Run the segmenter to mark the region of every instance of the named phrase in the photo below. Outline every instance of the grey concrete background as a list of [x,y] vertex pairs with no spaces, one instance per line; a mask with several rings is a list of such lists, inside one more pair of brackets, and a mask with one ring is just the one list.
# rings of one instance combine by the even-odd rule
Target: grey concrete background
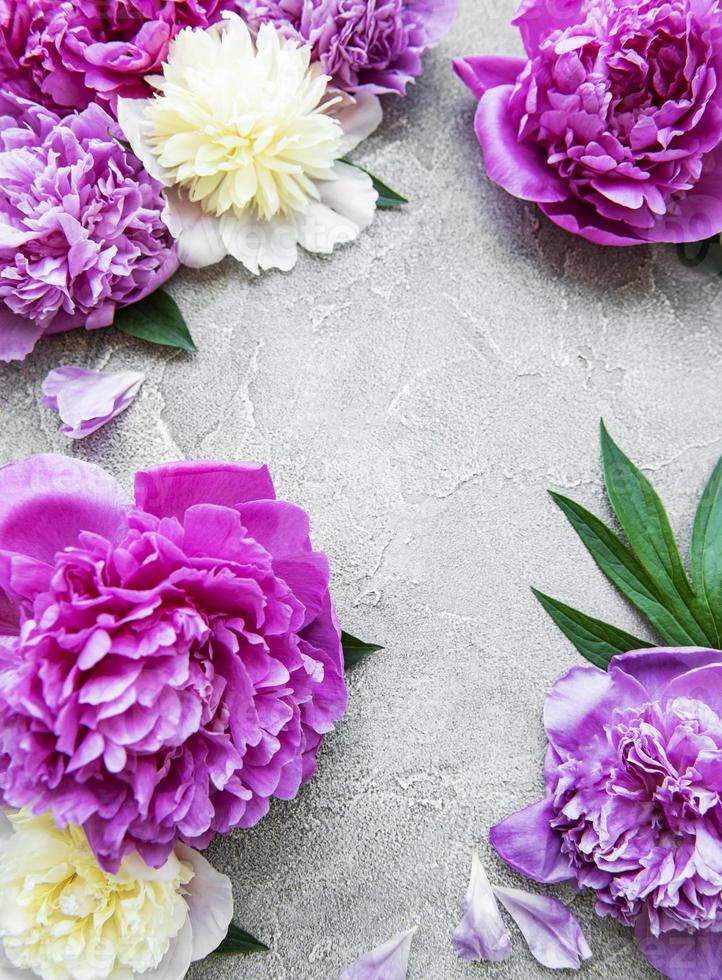
[[[722,343],[722,288],[716,279],[682,268],[673,249],[604,250],[563,234],[529,206],[508,197],[487,181],[472,130],[474,101],[449,68],[451,55],[519,50],[509,1],[464,0],[451,38],[428,58],[427,72],[405,101],[388,99],[385,124],[358,157],[412,199],[404,213],[382,213],[364,238],[329,258],[303,256],[294,272],[253,280],[231,261],[205,272],[179,274],[172,287],[201,350],[195,357],[155,349],[112,332],[76,333],[48,341],[24,364],[0,367],[0,462],[51,449],[99,462],[128,485],[136,468],[175,458],[249,458],[270,462],[280,494],[311,511],[316,542],[332,556],[336,605],[346,628],[388,649],[350,674],[351,709],[323,750],[319,774],[292,804],[277,804],[261,826],[213,845],[210,856],[234,881],[238,921],[273,946],[267,957],[209,962],[190,971],[193,980],[329,980],[359,954],[416,923],[409,976],[414,980],[543,977],[517,933],[515,958],[497,966],[457,962],[448,942],[467,883],[471,850],[477,847],[493,881],[523,883],[494,857],[487,842],[488,826],[541,794],[543,738],[540,717],[545,692],[556,675],[581,659],[534,603],[530,583],[627,628],[641,628],[598,572],[544,491],[552,486],[605,515],[596,443],[599,416],[657,484],[686,543],[694,503],[722,447],[719,374]],[[39,406],[40,383],[50,367],[68,363],[111,369],[141,367],[148,377],[136,404],[117,422],[77,445],[57,435],[57,417]],[[555,889],[578,913],[594,953],[582,976],[631,980],[654,976],[621,926],[595,918],[590,898]]]

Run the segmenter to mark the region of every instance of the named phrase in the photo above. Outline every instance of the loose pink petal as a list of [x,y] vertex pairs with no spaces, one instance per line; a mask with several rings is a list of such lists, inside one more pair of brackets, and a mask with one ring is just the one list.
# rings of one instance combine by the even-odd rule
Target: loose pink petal
[[464,904],[464,914],[459,924],[452,934],[452,945],[457,955],[463,960],[479,960],[500,961],[508,958],[512,953],[511,937],[503,922],[488,878],[477,854],[472,855],[472,864],[470,880]]
[[535,958],[543,965],[551,969],[578,969],[582,961],[590,958],[592,954],[577,920],[563,903],[551,897],[528,893],[517,889],[494,887],[493,891],[517,924]]
[[348,966],[340,976],[339,980],[406,980],[410,948],[417,926],[405,932],[397,935],[387,942],[361,957]]
[[58,412],[64,424],[60,431],[70,439],[79,439],[86,437],[129,407],[139,390],[144,378],[143,374],[131,371],[111,372],[99,372],[73,366],[68,366],[52,370],[43,383],[43,404]]

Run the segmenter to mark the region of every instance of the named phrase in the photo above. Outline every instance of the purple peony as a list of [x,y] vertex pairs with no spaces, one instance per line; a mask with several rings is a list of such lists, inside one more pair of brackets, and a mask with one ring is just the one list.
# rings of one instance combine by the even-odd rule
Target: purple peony
[[329,594],[329,567],[325,555],[311,549],[307,513],[276,498],[266,466],[224,463],[175,463],[137,474],[134,507],[111,477],[95,466],[59,456],[37,456],[0,469],[0,634],[0,763],[0,791],[7,806],[32,806],[37,813],[51,807],[58,825],[81,824],[103,867],[113,871],[123,855],[137,849],[147,863],[160,867],[177,841],[204,847],[216,833],[254,825],[268,811],[270,798],[291,799],[314,772],[320,743],[345,710],[347,698],[340,633]]
[[0,80],[5,88],[50,106],[60,113],[83,108],[97,100],[108,104],[113,112],[118,96],[144,97],[152,93],[143,76],[160,72],[172,38],[184,27],[206,27],[219,20],[223,9],[236,9],[236,0],[60,0],[0,0]]
[[543,0],[524,0],[515,21],[521,30],[527,58],[475,57],[455,61],[455,68],[480,101],[476,117],[476,128],[490,178],[516,197],[536,202],[549,218],[564,229],[603,245],[633,245],[648,242],[686,242],[722,232],[722,8],[718,0],[564,0],[551,4]]
[[607,674],[593,667],[575,667],[554,684],[546,703],[544,720],[549,742],[545,771],[547,798],[512,816],[491,830],[492,844],[507,862],[536,881],[555,882],[571,879],[596,891],[597,911],[633,927],[643,952],[654,966],[673,980],[710,980],[717,977],[722,954],[722,651],[651,649],[615,657]]
[[440,41],[449,29],[456,12],[457,0],[239,0],[239,5],[248,22],[255,27],[269,21],[284,28],[289,35],[312,47],[312,57],[320,62],[335,86],[349,92],[365,91],[378,94],[394,92],[403,95],[409,82],[422,73],[422,55],[427,49]]
[[115,121],[97,105],[61,120],[52,111],[17,100],[7,100],[8,106],[23,111],[20,123],[0,112],[0,136],[2,192],[0,199],[0,360],[23,359],[41,336],[78,327],[96,328],[111,325],[116,307],[128,305],[146,296],[172,275],[178,266],[175,245],[161,217],[163,201],[160,185],[146,173],[138,159],[124,150],[111,135]]

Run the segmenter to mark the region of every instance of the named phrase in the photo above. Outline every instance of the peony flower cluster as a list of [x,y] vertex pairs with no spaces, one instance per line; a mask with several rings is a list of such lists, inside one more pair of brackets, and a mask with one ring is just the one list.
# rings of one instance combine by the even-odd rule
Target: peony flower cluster
[[311,47],[313,59],[320,62],[324,72],[332,78],[333,85],[348,92],[395,93],[404,95],[407,85],[422,72],[422,57],[426,50],[439,42],[449,29],[456,12],[457,0],[322,0],[239,0],[241,8],[249,23],[256,28],[265,23],[272,23],[282,28],[285,34]]
[[549,741],[545,772],[547,797],[492,828],[491,839],[497,851],[513,867],[539,882],[572,881],[595,890],[598,912],[633,927],[643,953],[655,967],[672,980],[716,976],[722,947],[722,764],[722,655],[719,651],[655,649],[615,656],[607,674],[593,667],[575,667],[554,684],[545,706],[545,725]]
[[136,851],[150,867],[162,867],[179,841],[204,848],[215,834],[253,825],[268,811],[270,798],[291,799],[315,770],[320,742],[344,712],[347,700],[340,633],[329,595],[327,557],[311,549],[307,514],[277,499],[265,466],[179,463],[137,474],[134,506],[111,477],[95,466],[58,456],[40,456],[0,469],[0,585],[7,635],[0,645],[0,786],[5,805],[51,811],[59,827],[81,826],[102,867],[116,873],[124,857]]
[[200,854],[180,845],[159,870],[149,867],[135,854],[124,858],[115,875],[101,870],[80,827],[57,828],[48,812],[37,817],[24,810],[0,817],[0,885],[4,899],[0,908],[0,975],[18,980],[104,980],[123,977],[127,980],[152,976],[164,980],[183,980],[191,962],[205,957],[223,940],[231,919],[233,905],[230,879],[216,872]]
[[722,232],[722,9],[717,0],[572,0],[551,4],[543,0],[523,0],[516,18],[526,50],[526,58],[483,56],[457,60],[455,69],[479,100],[475,131],[483,149],[489,177],[514,196],[535,202],[558,226],[602,245],[633,245],[648,242],[687,242]]
[[161,218],[162,198],[159,184],[145,172],[138,159],[127,153],[111,135],[115,121],[97,104],[63,119],[43,107],[8,98],[7,103],[24,109],[21,122],[0,114],[0,140],[3,192],[0,196],[0,361],[26,357],[41,336],[84,326],[90,329],[111,325],[116,307],[132,304],[153,291],[174,273],[179,264],[173,239]]

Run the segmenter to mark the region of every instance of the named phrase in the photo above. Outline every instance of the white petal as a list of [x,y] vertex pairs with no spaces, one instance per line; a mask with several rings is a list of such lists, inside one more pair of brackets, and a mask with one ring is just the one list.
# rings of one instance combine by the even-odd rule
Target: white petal
[[457,955],[463,960],[480,960],[501,961],[512,955],[511,937],[503,922],[489,881],[477,853],[472,855],[472,867],[470,880],[464,903],[464,913],[462,919],[452,935],[452,945]]
[[0,980],[37,980],[37,975],[32,971],[19,968],[12,965],[5,955],[0,943]]
[[173,237],[177,240],[178,254],[181,263],[192,268],[200,268],[220,262],[229,251],[224,244],[220,229],[221,219],[202,210],[201,206],[190,201],[176,188],[167,188],[165,192],[166,204],[162,217]]
[[343,971],[338,980],[405,980],[408,970],[408,965],[411,943],[417,926],[405,932],[397,935],[387,942],[356,960]]
[[201,854],[181,844],[175,850],[180,860],[192,865],[195,875],[186,887],[190,921],[192,928],[192,960],[196,961],[204,958],[214,951],[226,936],[233,914],[233,899],[231,882],[229,878],[215,870]]
[[378,197],[369,175],[355,167],[337,161],[333,169],[337,180],[318,182],[317,186],[320,192],[322,203],[358,224],[360,231],[369,226],[374,219]]
[[186,921],[181,931],[171,942],[170,949],[157,968],[134,975],[137,980],[184,980],[192,960],[192,928],[189,920]]
[[15,811],[0,809],[0,843],[8,840],[13,836],[14,832],[13,826],[8,818],[8,814]]
[[336,112],[331,113],[342,125],[344,132],[339,155],[343,157],[375,131],[384,119],[380,99],[375,95],[364,92],[355,93],[353,103],[344,105]]
[[248,214],[241,218],[237,217],[230,211],[220,219],[221,238],[227,251],[254,274],[258,274],[259,270],[275,268],[288,272],[295,266],[298,254],[297,250],[298,230],[295,224],[290,221],[277,218],[270,221],[261,221]]
[[145,136],[148,126],[144,116],[145,109],[153,101],[149,99],[137,99],[119,98],[117,108],[118,122],[135,155],[140,159],[147,172],[153,177],[164,184],[170,183],[166,172],[150,149],[146,141]]

